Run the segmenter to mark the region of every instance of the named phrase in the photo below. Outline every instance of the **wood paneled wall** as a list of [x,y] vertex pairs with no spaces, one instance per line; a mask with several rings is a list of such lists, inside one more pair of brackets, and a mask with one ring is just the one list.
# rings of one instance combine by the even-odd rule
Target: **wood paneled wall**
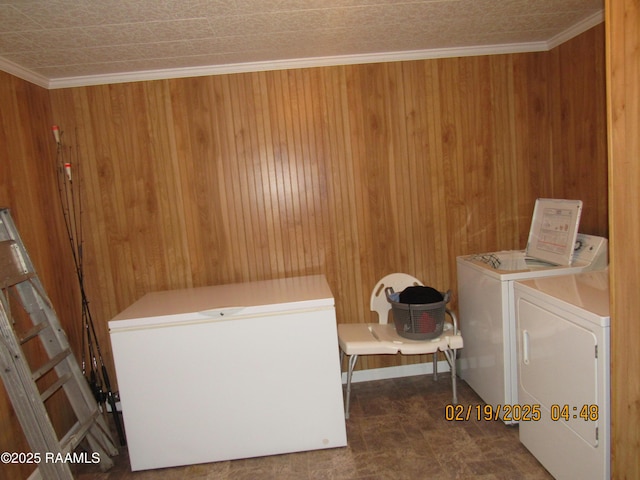
[[640,223],[637,211],[640,204],[640,56],[640,0],[607,1],[606,3],[607,39],[608,119],[609,137],[609,167],[610,181],[609,198],[611,217],[610,254],[611,262],[610,275],[612,308],[611,339],[612,391],[612,479],[640,479],[640,383],[640,298],[637,293],[640,282],[640,256],[637,251],[640,240]]
[[[583,232],[607,235],[606,192],[607,177],[603,69],[604,30],[601,25],[549,52],[289,70],[99,86],[50,91],[51,113],[43,116],[63,129],[65,142],[78,153],[73,166],[83,174],[86,286],[106,359],[111,366],[107,321],[148,291],[321,273],[326,275],[336,297],[339,322],[369,321],[368,298],[375,281],[389,272],[405,271],[440,289],[456,290],[455,256],[525,246],[535,197],[572,197],[584,199]],[[383,356],[363,359],[362,369],[422,360],[410,357]],[[52,181],[42,176],[30,188],[42,215],[49,210],[49,192],[38,192],[40,184]],[[39,256],[60,255],[64,245],[38,245]],[[33,141],[49,134],[49,123],[26,131]],[[51,158],[55,146],[52,141],[42,147]],[[31,116],[28,100],[19,99]],[[0,200],[11,203],[20,200],[2,196]],[[8,188],[16,188],[18,180],[10,179]]]
[[[549,172],[555,194],[563,198],[575,198],[584,200],[584,215],[581,219],[580,231],[608,237],[608,181],[607,175],[602,169],[602,161],[607,158],[606,115],[606,91],[605,58],[602,35],[581,35],[572,40],[570,44],[554,49],[551,53],[551,70],[548,77],[550,89],[551,129],[553,133],[553,163]],[[584,82],[575,82],[576,78],[591,79]],[[604,26],[598,27],[603,32]]]
[[[338,317],[343,323],[368,320],[368,295],[379,277],[394,271],[405,271],[440,289],[456,288],[455,256],[467,253],[524,247],[535,197],[581,198],[585,201],[584,232],[606,235],[606,152],[602,26],[548,53],[504,55],[265,72],[77,88],[50,92],[55,120],[67,133],[67,141],[77,146],[86,189],[87,279],[93,305],[103,323],[148,291],[318,273],[325,273],[337,298]],[[380,366],[400,359],[385,357],[363,361],[363,367]]]

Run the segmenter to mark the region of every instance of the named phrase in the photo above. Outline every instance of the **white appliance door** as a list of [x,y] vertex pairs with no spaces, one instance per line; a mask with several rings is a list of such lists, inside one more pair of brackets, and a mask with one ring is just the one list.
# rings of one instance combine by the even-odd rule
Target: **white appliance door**
[[596,428],[598,415],[593,415],[594,420],[584,419],[591,405],[598,405],[597,364],[596,350],[597,338],[592,331],[568,320],[566,316],[561,316],[524,298],[519,302],[520,363],[519,379],[522,390],[545,410],[551,419],[570,429],[584,441],[596,447],[598,443]]
[[188,321],[112,331],[111,336],[132,470],[148,469],[341,446],[346,445],[346,437],[334,308],[326,307],[219,319]]
[[521,421],[519,425],[519,439],[557,480],[590,479],[597,480],[609,478],[608,404],[606,386],[607,380],[602,363],[608,364],[606,338],[597,330],[592,330],[577,316],[555,307],[535,296],[522,295],[518,300],[519,376],[519,400],[521,404],[540,405],[540,418],[536,421]]

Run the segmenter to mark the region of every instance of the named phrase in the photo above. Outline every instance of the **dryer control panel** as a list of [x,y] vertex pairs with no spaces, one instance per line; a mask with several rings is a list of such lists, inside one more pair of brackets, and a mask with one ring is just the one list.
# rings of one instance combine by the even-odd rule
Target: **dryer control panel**
[[603,237],[596,236],[578,233],[575,244],[572,264],[591,264],[591,270],[598,270],[606,268],[608,264],[608,240]]

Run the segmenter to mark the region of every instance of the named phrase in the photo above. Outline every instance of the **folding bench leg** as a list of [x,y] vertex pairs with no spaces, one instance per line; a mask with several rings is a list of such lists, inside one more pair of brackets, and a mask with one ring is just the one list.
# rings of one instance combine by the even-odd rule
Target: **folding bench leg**
[[358,358],[358,354],[354,354],[349,357],[348,364],[347,379],[346,396],[345,415],[345,419],[349,419],[350,400],[352,375]]
[[433,380],[436,381],[437,381],[438,377],[438,372],[437,363],[438,357],[438,353],[437,351],[433,353]]
[[444,349],[443,352],[450,366],[452,382],[452,393],[453,397],[452,402],[454,405],[458,403],[457,398],[456,361],[456,350],[450,349]]

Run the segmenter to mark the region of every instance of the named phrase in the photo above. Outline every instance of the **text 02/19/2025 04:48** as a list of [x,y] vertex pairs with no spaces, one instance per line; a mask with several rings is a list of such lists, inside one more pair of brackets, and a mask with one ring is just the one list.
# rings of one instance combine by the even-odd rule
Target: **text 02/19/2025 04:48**
[[[539,404],[490,405],[486,404],[453,405],[448,403],[445,408],[445,420],[450,421],[495,421],[499,420],[520,422],[525,421],[540,421],[544,412]],[[572,419],[579,419],[585,421],[598,421],[598,406],[594,404],[577,406],[553,404],[548,414],[551,421],[568,421]]]

